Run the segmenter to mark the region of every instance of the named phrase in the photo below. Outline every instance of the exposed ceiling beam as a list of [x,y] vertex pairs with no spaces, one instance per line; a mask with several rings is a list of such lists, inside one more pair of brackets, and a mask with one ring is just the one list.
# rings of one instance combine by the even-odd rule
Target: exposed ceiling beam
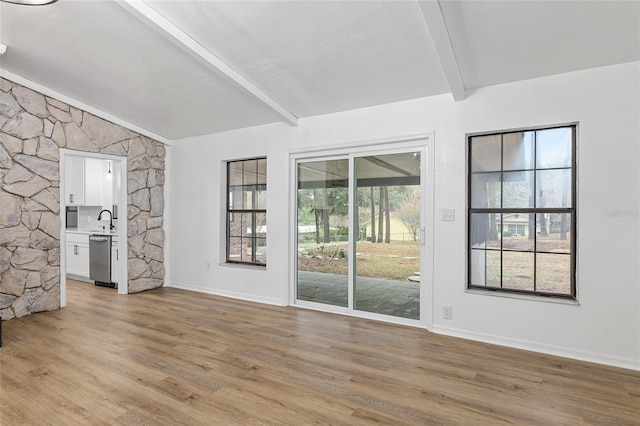
[[171,22],[142,0],[123,0],[115,2],[133,15],[157,31],[186,52],[198,60],[210,69],[226,77],[261,101],[281,116],[293,126],[298,126],[298,118],[241,75]]
[[375,156],[368,156],[364,159],[374,164],[391,171],[395,172],[404,176],[412,176],[412,173],[406,170],[400,168],[381,159]]
[[0,44],[0,55],[4,54],[6,52],[7,46],[1,43]]
[[466,99],[466,90],[463,82],[450,38],[446,26],[440,5],[438,0],[419,1],[422,12],[444,72],[453,96],[456,101],[460,101]]

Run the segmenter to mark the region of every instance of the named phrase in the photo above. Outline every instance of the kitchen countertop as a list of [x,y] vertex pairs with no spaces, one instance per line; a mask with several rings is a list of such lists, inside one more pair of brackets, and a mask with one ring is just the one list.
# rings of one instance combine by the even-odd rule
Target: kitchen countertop
[[66,228],[66,232],[70,232],[79,234],[94,235],[109,235],[118,237],[117,236],[117,230],[110,231],[106,230],[98,229],[90,229],[92,230],[73,228]]

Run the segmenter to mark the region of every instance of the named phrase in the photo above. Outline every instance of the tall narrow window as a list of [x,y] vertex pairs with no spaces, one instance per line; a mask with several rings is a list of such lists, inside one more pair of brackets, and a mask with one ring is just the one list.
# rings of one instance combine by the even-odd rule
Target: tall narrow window
[[575,274],[576,208],[575,198],[576,180],[575,176],[576,126],[561,127],[486,135],[470,136],[468,140],[468,272],[468,288],[574,298],[576,294]]
[[267,254],[266,247],[266,158],[243,160],[227,162],[227,262],[247,264],[266,265]]

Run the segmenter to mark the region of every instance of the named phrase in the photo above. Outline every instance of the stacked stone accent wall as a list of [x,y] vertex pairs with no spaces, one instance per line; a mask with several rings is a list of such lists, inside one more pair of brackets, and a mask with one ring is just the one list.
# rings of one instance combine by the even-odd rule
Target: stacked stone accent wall
[[162,286],[164,282],[164,234],[163,225],[165,149],[161,143],[0,77],[0,316],[4,320],[37,312],[58,309],[60,305],[60,229],[62,217],[59,205],[60,196],[59,153],[60,148],[96,153],[102,153],[128,157],[128,204],[127,208],[128,230],[128,258],[129,292],[133,293]]

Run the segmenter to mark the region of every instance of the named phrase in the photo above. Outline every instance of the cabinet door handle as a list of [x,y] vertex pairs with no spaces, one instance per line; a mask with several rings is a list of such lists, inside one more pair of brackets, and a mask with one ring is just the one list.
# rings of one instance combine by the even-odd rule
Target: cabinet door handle
[[73,194],[69,194],[69,202],[72,203],[74,202],[74,196]]
[[78,255],[78,246],[76,245],[74,245],[74,255]]
[[119,259],[119,251],[120,250],[116,249],[116,261],[120,260]]

